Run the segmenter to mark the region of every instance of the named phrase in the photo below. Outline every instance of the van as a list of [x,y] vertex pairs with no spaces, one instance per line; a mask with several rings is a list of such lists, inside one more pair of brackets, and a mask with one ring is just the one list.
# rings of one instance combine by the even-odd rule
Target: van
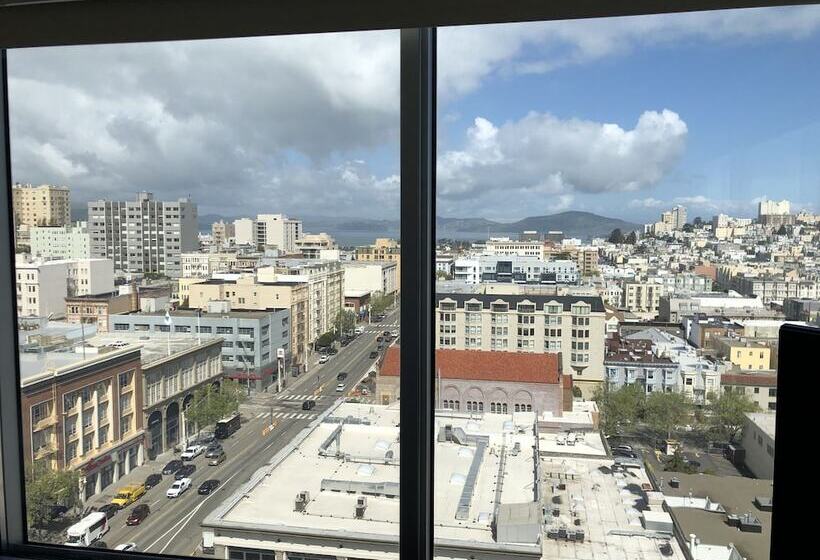
[[130,485],[121,487],[110,503],[115,505],[121,509],[126,507],[134,502],[145,494],[146,490],[145,485],[139,484],[141,485]]
[[203,531],[202,536],[202,550],[203,554],[214,554],[214,535],[213,531]]
[[65,544],[67,546],[89,546],[108,532],[109,528],[108,519],[105,513],[101,512],[92,512],[77,523],[68,528],[66,532],[67,538]]

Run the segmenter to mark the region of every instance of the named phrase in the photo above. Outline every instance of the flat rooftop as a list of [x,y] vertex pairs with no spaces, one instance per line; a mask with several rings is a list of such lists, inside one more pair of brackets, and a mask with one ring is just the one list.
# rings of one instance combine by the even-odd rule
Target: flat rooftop
[[[337,418],[352,417],[356,423],[344,423],[336,446],[335,439],[327,447],[327,453],[321,454],[320,449],[332,436],[340,423],[319,420],[310,427],[304,438],[285,448],[244,487],[215,510],[203,524],[208,528],[233,525],[252,526],[254,531],[269,531],[332,535],[353,540],[395,538],[399,531],[399,497],[367,495],[367,507],[362,519],[355,517],[356,502],[362,491],[346,492],[330,491],[324,486],[330,480],[361,487],[361,483],[399,485],[399,408],[397,403],[388,406],[342,403],[329,414]],[[436,434],[446,425],[461,429],[466,436],[486,437],[488,441],[476,474],[474,491],[465,515],[457,515],[466,478],[478,449],[475,444],[450,441],[436,441],[435,498],[436,539],[464,546],[497,546],[491,525],[497,499],[499,504],[535,503],[534,413],[468,415],[461,413],[440,412],[436,419]],[[309,500],[303,513],[294,511],[297,492],[309,492]],[[540,544],[529,544],[530,550],[540,553]],[[391,452],[396,461],[384,462],[387,452]],[[504,468],[500,469],[502,447],[505,451]],[[345,555],[361,557],[348,550]]]
[[[226,312],[208,313],[205,309],[201,310],[201,318],[223,318],[221,317],[256,319],[266,318],[272,313],[285,310],[285,308],[270,308],[267,310],[254,310],[232,309]],[[136,317],[140,316],[161,317],[165,317],[166,311],[157,311],[155,312],[134,312],[123,315],[115,315],[111,316],[112,321],[121,316]],[[197,317],[197,309],[178,309],[169,312],[171,317]]]
[[754,497],[761,496],[771,498],[773,490],[771,480],[746,478],[737,476],[722,477],[703,474],[691,475],[675,473],[680,482],[679,488],[671,488],[668,484],[664,484],[663,492],[667,495],[682,496],[707,497],[713,502],[721,504],[728,514],[742,515],[750,512],[762,522],[762,533],[742,532],[738,529],[728,525],[724,514],[692,508],[672,508],[684,535],[695,534],[703,544],[718,545],[727,545],[732,542],[747,560],[768,560],[770,556],[771,522],[772,512],[761,511],[754,506]]

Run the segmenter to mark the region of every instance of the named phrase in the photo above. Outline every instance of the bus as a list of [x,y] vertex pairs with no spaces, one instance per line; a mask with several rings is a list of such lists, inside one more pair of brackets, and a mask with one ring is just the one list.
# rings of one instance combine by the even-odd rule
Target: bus
[[225,439],[229,437],[240,428],[240,415],[238,411],[232,415],[216,422],[214,434],[217,439]]
[[64,545],[71,546],[89,546],[108,532],[109,528],[107,516],[105,512],[93,512],[88,515],[67,529],[67,539]]

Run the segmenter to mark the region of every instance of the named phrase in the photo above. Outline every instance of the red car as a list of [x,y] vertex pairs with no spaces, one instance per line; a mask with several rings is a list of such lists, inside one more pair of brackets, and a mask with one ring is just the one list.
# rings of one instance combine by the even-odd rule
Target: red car
[[146,504],[140,504],[133,508],[126,521],[126,525],[132,526],[134,525],[138,525],[148,516],[150,512],[150,507]]

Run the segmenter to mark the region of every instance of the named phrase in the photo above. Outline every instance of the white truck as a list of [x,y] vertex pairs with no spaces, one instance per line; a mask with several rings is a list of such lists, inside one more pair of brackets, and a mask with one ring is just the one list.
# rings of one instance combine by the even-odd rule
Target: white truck
[[109,528],[107,516],[105,512],[92,512],[77,523],[71,526],[67,530],[67,539],[64,545],[71,546],[89,546],[108,532]]
[[167,490],[166,495],[169,498],[177,498],[183,493],[191,487],[192,481],[190,478],[182,478],[182,479],[175,481],[169,489]]
[[206,451],[206,446],[198,444],[194,444],[187,447],[181,455],[181,460],[188,461],[192,460],[201,454]]

